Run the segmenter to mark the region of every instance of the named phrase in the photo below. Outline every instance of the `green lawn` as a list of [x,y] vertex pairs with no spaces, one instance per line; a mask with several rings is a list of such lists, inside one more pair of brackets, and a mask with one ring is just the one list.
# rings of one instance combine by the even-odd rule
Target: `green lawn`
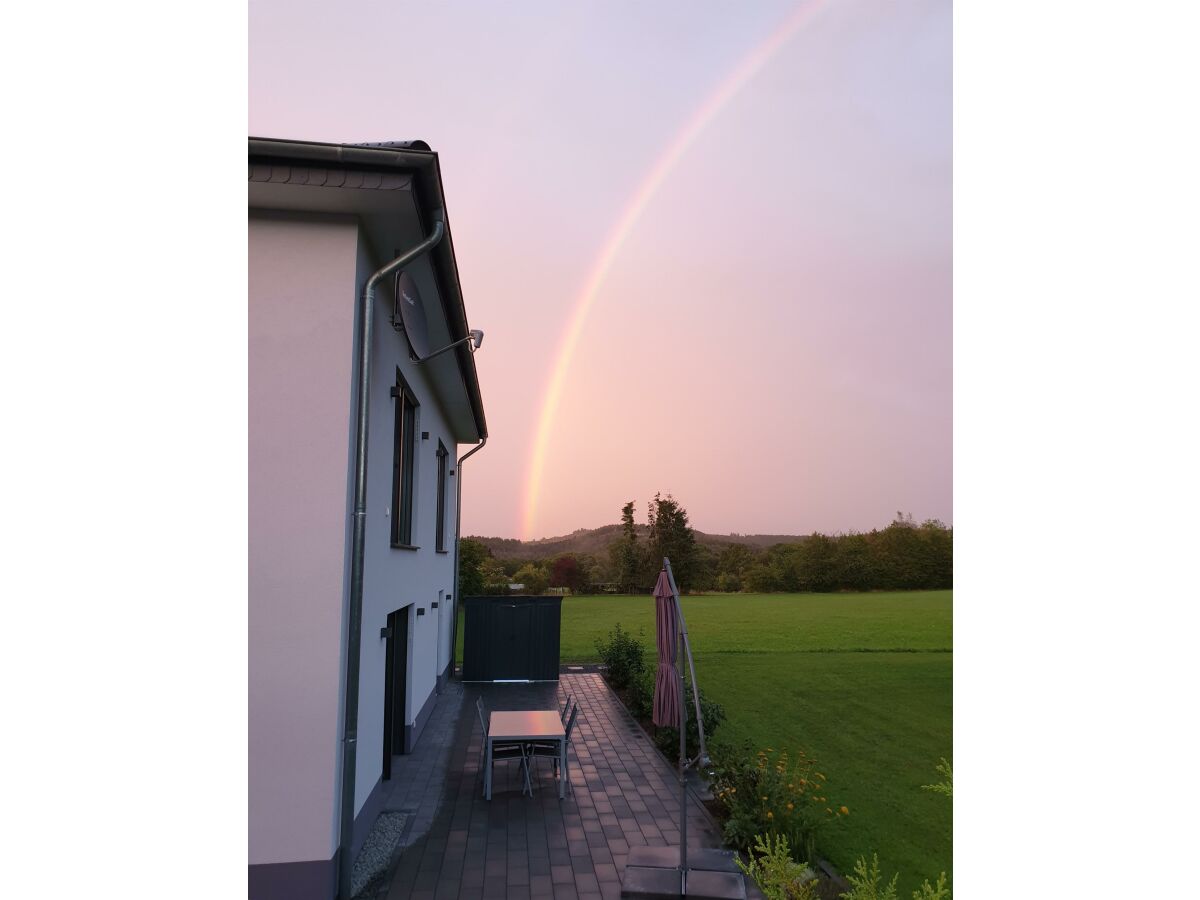
[[[760,747],[801,748],[817,758],[828,781],[828,797],[852,811],[823,841],[823,851],[843,872],[851,869],[856,855],[876,850],[886,872],[900,871],[901,897],[909,896],[921,880],[951,869],[951,803],[945,796],[921,790],[920,785],[941,779],[933,769],[940,757],[952,757],[952,591],[816,595],[731,595],[686,597],[683,603],[702,689],[725,706],[729,718],[717,735],[726,741],[748,739]],[[565,597],[562,622],[562,661],[596,661],[594,641],[619,621],[625,628],[644,628],[648,652],[654,661],[653,602],[649,597]]]

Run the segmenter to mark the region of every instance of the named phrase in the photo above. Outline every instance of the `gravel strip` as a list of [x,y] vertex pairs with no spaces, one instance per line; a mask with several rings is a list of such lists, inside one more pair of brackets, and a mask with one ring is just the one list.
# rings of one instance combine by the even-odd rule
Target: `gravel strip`
[[400,843],[409,814],[402,812],[383,812],[376,819],[355,861],[351,875],[351,896],[358,897],[379,877],[385,874]]

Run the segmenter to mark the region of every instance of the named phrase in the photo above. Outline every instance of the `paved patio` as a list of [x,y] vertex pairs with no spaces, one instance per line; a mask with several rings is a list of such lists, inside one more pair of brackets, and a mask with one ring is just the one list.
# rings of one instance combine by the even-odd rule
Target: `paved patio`
[[[595,672],[562,674],[559,684],[449,684],[413,754],[398,758],[387,808],[407,808],[414,813],[408,844],[378,896],[393,900],[616,900],[630,847],[678,845],[679,791],[677,775]],[[483,737],[473,704],[480,695],[487,710],[560,708],[569,693],[581,705],[571,744],[570,775],[573,792],[560,802],[549,759],[537,761],[534,798],[522,795],[519,765],[507,761],[496,766],[492,802],[483,801],[480,757]],[[704,810],[688,797],[688,847],[720,847],[720,838]]]

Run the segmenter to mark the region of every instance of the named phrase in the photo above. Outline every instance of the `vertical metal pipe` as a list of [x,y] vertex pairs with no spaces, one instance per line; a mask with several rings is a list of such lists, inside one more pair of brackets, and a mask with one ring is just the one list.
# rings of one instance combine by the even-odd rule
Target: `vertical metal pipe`
[[680,741],[680,760],[679,764],[680,786],[680,852],[681,896],[687,896],[687,828],[686,745],[686,729],[687,711],[682,669],[683,639],[681,630],[678,637],[678,647],[676,673],[679,680],[680,717],[679,721]]
[[460,574],[460,553],[459,546],[461,535],[462,464],[469,457],[483,448],[488,441],[485,435],[479,444],[459,459],[456,465],[456,535],[454,553],[454,595],[451,599],[452,618],[451,629],[450,669],[453,674],[456,662],[457,624],[457,613],[461,597]]
[[338,895],[341,900],[350,900],[356,763],[365,536],[367,467],[373,307],[375,288],[380,280],[413,260],[438,243],[444,234],[444,223],[439,219],[426,239],[380,268],[369,277],[362,290],[358,313],[358,341],[356,345],[357,392],[355,461],[350,588],[345,665],[344,725],[342,760],[340,834],[338,857]]
[[687,656],[691,678],[694,707],[697,720],[699,743],[699,753],[697,760],[699,765],[707,767],[710,763],[706,748],[706,738],[702,718],[696,674],[686,621],[682,609],[679,590],[675,581],[669,559],[663,558],[668,577],[669,583],[676,601],[676,610]]
[[686,896],[687,880],[687,846],[686,727],[687,714],[686,695],[683,677],[683,657],[685,649],[685,629],[680,598],[674,579],[669,559],[664,556],[664,565],[672,591],[677,619],[677,655],[675,667],[679,688],[679,731],[680,739],[679,762],[680,794],[680,841],[679,860],[681,896]]

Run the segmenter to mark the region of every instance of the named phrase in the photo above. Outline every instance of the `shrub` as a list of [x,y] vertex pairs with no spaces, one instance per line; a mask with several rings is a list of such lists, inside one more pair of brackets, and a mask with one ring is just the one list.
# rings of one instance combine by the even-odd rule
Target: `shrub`
[[[873,854],[870,867],[861,856],[856,862],[854,872],[846,876],[847,880],[851,885],[851,890],[840,894],[841,900],[897,900],[897,888],[898,872],[886,885],[882,881],[882,875],[877,854]],[[938,877],[936,885],[931,885],[927,879],[912,894],[913,900],[950,900],[951,895],[946,883],[946,875],[943,871]]]
[[[596,638],[595,647],[606,667],[608,679],[614,688],[622,690],[628,687],[645,669],[645,650],[642,641],[622,629],[619,621],[609,633],[607,640]],[[639,635],[644,635],[644,631],[639,631]]]
[[922,785],[923,789],[941,793],[948,797],[952,798],[952,769],[951,764],[946,758],[941,758],[940,763],[934,769],[945,777],[944,781],[926,785]]
[[735,861],[742,872],[753,878],[768,900],[818,900],[815,874],[806,866],[792,860],[792,852],[786,837],[780,836],[773,838],[769,835],[757,835],[749,864],[744,864],[740,858]]
[[853,872],[845,877],[851,885],[851,890],[841,894],[842,900],[897,900],[897,873],[888,884],[883,884],[877,854],[873,854],[871,867],[868,867],[863,857],[857,860]]
[[725,814],[724,838],[731,846],[744,851],[750,850],[757,835],[785,836],[798,862],[817,859],[817,840],[820,832],[829,825],[849,815],[849,810],[826,797],[825,775],[816,770],[816,761],[797,750],[794,761],[786,751],[777,752],[772,747],[752,755],[748,744],[737,749],[721,751],[716,758],[711,786],[714,797]]
[[632,680],[627,691],[626,700],[629,711],[636,719],[643,720],[651,718],[653,711],[653,700],[655,676],[652,670],[645,669]]
[[914,900],[949,900],[950,896],[950,892],[946,885],[946,874],[943,872],[939,874],[936,886],[930,885],[929,880],[924,880],[920,888],[912,893]]
[[533,563],[528,563],[516,571],[513,576],[514,582],[523,584],[523,593],[531,595],[540,595],[546,592],[549,580],[549,575],[546,569]]
[[[699,694],[701,715],[707,743],[711,741],[714,734],[726,717],[723,706],[711,700],[700,690]],[[699,746],[699,729],[696,722],[694,702],[692,698],[691,683],[685,677],[685,698],[687,702],[686,734],[689,751],[696,751]],[[660,727],[655,730],[654,740],[657,747],[670,759],[678,755],[679,739],[678,729],[673,727]],[[651,704],[654,684],[653,677],[650,681]]]

